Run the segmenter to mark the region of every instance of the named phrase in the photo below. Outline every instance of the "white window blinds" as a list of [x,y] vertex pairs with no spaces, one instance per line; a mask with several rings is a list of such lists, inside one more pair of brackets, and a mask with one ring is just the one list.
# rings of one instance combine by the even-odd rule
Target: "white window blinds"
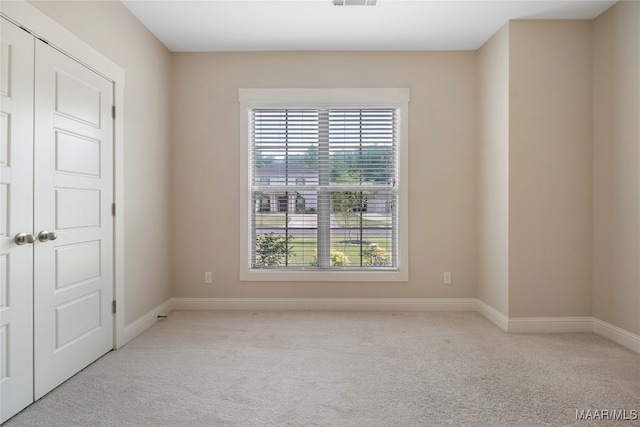
[[249,237],[250,269],[396,269],[398,265],[398,136],[399,109],[394,108],[309,108],[295,109],[262,108],[249,110],[249,164],[250,230]]

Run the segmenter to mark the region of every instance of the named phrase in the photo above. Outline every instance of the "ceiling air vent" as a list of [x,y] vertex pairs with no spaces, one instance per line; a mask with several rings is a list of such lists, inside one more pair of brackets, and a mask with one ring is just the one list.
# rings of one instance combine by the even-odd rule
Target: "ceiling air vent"
[[378,0],[333,0],[333,5],[338,6],[375,6],[377,1]]

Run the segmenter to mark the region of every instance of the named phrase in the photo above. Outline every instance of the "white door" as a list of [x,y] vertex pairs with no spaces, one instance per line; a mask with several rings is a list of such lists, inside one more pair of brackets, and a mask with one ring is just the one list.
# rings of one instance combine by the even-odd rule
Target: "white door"
[[[33,245],[30,238],[33,234],[33,72],[34,38],[30,35],[4,19],[0,19],[1,30],[0,105],[0,422],[4,422],[33,401],[33,343],[32,339],[33,323]],[[24,232],[23,244],[18,245],[15,241],[15,236]]]
[[35,49],[36,64],[35,68],[34,231],[39,238],[34,245],[34,379],[36,400],[113,348],[113,315],[111,310],[113,298],[113,221],[111,213],[112,197],[113,121],[112,117],[113,89],[111,82],[37,39]]

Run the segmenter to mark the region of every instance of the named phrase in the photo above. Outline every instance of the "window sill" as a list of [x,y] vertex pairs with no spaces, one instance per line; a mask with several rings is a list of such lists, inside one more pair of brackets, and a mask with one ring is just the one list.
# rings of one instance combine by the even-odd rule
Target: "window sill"
[[240,281],[269,282],[287,282],[291,281],[300,282],[408,282],[408,269],[369,271],[371,270],[353,270],[349,271],[341,270],[329,270],[325,271],[311,270],[291,270],[287,271],[279,270],[248,270],[240,271]]

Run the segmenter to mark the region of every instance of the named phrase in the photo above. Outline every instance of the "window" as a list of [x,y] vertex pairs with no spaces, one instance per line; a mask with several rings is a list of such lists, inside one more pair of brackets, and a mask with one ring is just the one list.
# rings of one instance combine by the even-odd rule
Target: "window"
[[243,193],[241,208],[246,218],[241,226],[241,280],[328,280],[407,281],[406,142],[408,90],[404,89],[245,89],[240,92],[242,127],[242,153],[241,182]]

